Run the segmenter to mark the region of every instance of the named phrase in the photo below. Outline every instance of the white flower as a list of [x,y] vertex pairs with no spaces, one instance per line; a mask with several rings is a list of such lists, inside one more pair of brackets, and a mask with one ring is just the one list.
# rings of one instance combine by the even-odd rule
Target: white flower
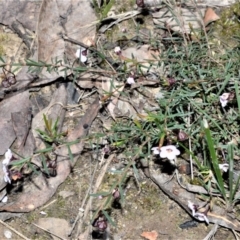
[[189,209],[191,209],[193,217],[195,215],[197,208],[197,206],[193,203],[190,201],[188,201],[188,205]]
[[199,207],[190,201],[188,201],[188,206],[190,210],[191,208],[192,214],[192,216],[196,218],[200,221],[205,221],[208,225],[209,223],[209,221],[205,213],[196,212],[198,208]]
[[11,179],[10,179],[8,170],[6,165],[3,165],[3,170],[4,176],[3,177],[5,182],[11,184]]
[[221,105],[223,108],[227,105],[229,99],[230,93],[223,93],[219,98]]
[[160,154],[160,150],[159,147],[154,147],[150,150],[152,150],[154,155]]
[[79,60],[83,63],[87,61],[87,49],[82,47],[80,47],[76,52],[75,56],[78,58],[79,58]]
[[118,55],[122,54],[121,53],[121,48],[118,46],[114,48],[114,52]]
[[3,203],[7,203],[8,199],[8,197],[6,196],[4,196],[1,201]]
[[229,164],[225,163],[226,164],[219,164],[219,169],[225,172],[227,172],[229,168]]
[[135,83],[135,82],[133,77],[128,77],[127,79],[127,83],[130,85]]
[[11,150],[9,149],[8,149],[5,154],[5,158],[2,163],[2,164],[7,165],[10,163],[10,159],[11,160],[13,155],[12,154]]
[[193,215],[193,216],[199,220],[200,221],[204,221],[208,224],[209,224],[209,220],[205,214],[203,213],[198,212]]
[[166,158],[170,160],[172,163],[173,161],[174,160],[175,160],[177,155],[180,155],[180,151],[173,145],[167,145],[169,146],[164,146],[160,148],[160,157],[162,158]]
[[4,175],[3,177],[5,182],[10,183],[11,185],[11,180],[9,175],[8,166],[13,156],[11,151],[12,150],[8,149],[5,154],[5,158],[2,162],[3,171]]

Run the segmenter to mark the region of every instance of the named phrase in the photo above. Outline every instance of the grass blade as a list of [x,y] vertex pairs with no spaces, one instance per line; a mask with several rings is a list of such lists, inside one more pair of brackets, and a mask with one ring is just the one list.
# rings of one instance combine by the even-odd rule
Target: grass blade
[[217,185],[223,196],[226,201],[226,195],[224,187],[224,184],[221,172],[219,168],[219,165],[218,160],[214,146],[214,144],[209,127],[207,122],[205,118],[203,121],[203,123],[204,129],[210,155],[212,162],[211,160],[211,164],[213,168],[215,175],[216,175]]

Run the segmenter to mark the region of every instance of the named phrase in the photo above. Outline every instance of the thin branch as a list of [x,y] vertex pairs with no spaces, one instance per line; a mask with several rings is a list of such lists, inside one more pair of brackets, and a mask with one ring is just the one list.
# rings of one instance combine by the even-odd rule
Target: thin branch
[[59,236],[46,229],[45,229],[34,223],[32,223],[33,225],[46,232],[62,240],[66,240],[66,239]]
[[26,240],[30,240],[30,239],[26,237],[22,234],[16,230],[6,223],[1,220],[0,219],[0,223],[11,230],[12,231],[22,238]]

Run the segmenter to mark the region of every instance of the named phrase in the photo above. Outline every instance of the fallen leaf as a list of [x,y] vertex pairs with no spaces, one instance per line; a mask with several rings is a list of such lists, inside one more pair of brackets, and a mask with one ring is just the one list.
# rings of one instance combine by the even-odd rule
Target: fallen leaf
[[[57,176],[47,179],[41,174],[40,174],[30,182],[18,196],[16,201],[10,202],[4,206],[0,206],[0,211],[21,212],[30,212],[36,208],[41,206],[47,202],[55,193],[59,185],[64,182],[70,173],[72,168],[76,162],[83,148],[84,144],[84,140],[80,141],[81,142],[70,146],[72,154],[76,154],[72,162],[70,163],[69,159],[65,157],[68,155],[68,149],[65,145],[55,151],[58,156],[57,161],[58,161],[57,170]],[[88,134],[88,130],[98,113],[100,107],[98,97],[92,104],[91,104],[83,117],[79,121],[75,129],[70,132],[66,140],[68,142],[72,141],[78,139],[76,138],[83,139]]]
[[[201,24],[200,20],[204,14],[204,9],[199,7],[200,8],[195,9],[191,8],[183,8],[179,7],[174,9],[162,8],[160,10],[152,13],[154,23],[160,25],[158,24],[163,24],[167,26],[167,28],[171,29],[172,31],[181,33],[185,34],[189,34],[190,33],[194,30],[198,30],[202,27]],[[181,20],[179,22],[179,18],[175,16],[181,16]]]
[[155,231],[150,231],[152,232],[144,232],[140,235],[143,237],[149,240],[156,240],[158,235],[159,234]]
[[36,23],[38,18],[38,14],[40,6],[41,1],[32,1],[25,0],[21,1],[10,1],[12,2],[6,1],[0,1],[0,20],[1,24],[5,25],[11,28],[12,28],[14,22],[15,23],[19,23],[27,28],[32,31],[35,31]]
[[215,11],[211,8],[210,7],[206,9],[205,15],[203,21],[204,21],[204,25],[206,26],[210,23],[218,20],[219,19],[221,18],[215,13]]
[[67,233],[69,232],[70,228],[69,224],[65,219],[55,218],[40,218],[37,223],[37,226],[39,226],[43,228],[44,229],[46,229],[52,233],[58,235],[56,236],[52,235],[52,238],[58,240],[59,238],[63,239],[67,239]]
[[25,108],[29,107],[30,103],[29,98],[29,93],[30,92],[27,91],[20,93],[8,98],[3,100],[0,105],[0,128],[1,132],[0,147],[0,155],[3,155],[6,151],[12,144],[15,139],[16,139],[16,135],[14,131],[14,127],[13,126],[11,117],[12,113],[21,112],[23,112]]
[[122,60],[127,60],[127,66],[129,67],[134,66],[135,62],[141,63],[141,71],[146,72],[150,72],[154,71],[154,68],[149,66],[151,66],[151,65],[149,61],[153,62],[155,61],[156,62],[160,52],[157,50],[152,50],[150,46],[148,45],[142,45],[142,46],[138,48],[134,47],[130,47],[126,49],[122,50]]
[[[59,13],[58,4],[56,0],[43,0],[42,3],[39,15],[38,27],[37,29],[38,35],[37,33],[38,39],[38,56],[36,60],[50,63],[52,61],[59,60],[57,61],[63,60],[63,57],[65,48],[65,44],[63,39],[59,37],[59,33],[64,31],[61,22],[55,19],[59,19],[60,11]],[[57,74],[54,70],[50,73],[45,69],[43,69],[42,74],[46,77],[59,77],[59,75],[64,76],[65,73],[61,72],[59,67]]]

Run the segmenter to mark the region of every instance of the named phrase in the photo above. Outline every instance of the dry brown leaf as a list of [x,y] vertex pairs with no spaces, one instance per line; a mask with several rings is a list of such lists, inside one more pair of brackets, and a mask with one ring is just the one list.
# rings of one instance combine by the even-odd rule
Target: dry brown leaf
[[203,8],[198,8],[197,10],[193,8],[183,8],[179,7],[181,8],[175,8],[173,12],[171,9],[166,8],[162,8],[160,11],[152,13],[154,23],[159,25],[160,24],[166,24],[168,28],[175,32],[177,32],[187,34],[191,33],[193,30],[197,30],[201,28],[201,25],[200,20],[204,14],[204,12],[205,12]]
[[44,229],[46,229],[52,233],[52,238],[55,240],[59,240],[59,238],[63,239],[67,239],[67,233],[68,233],[70,229],[68,221],[67,221],[64,219],[57,218],[53,218],[49,217],[50,218],[40,218],[37,222],[37,226],[39,226],[43,228]]
[[[71,163],[70,163],[69,159],[65,157],[68,153],[66,145],[61,147],[63,148],[58,148],[59,152],[57,160],[58,161],[57,170],[57,176],[47,179],[41,173],[29,183],[13,202],[10,202],[0,207],[0,211],[21,212],[29,212],[42,205],[46,203],[55,193],[59,185],[65,181],[74,165],[79,157],[76,155]],[[84,116],[80,119],[78,124],[74,130],[68,135],[67,142],[70,142],[71,140],[82,139],[88,134],[88,130],[98,113],[99,108],[99,102],[98,97],[89,108],[86,112]],[[73,154],[77,153],[80,154],[84,144],[84,139],[81,142],[71,146],[71,149]]]
[[65,44],[63,39],[59,37],[59,33],[63,31],[63,28],[60,22],[60,21],[55,20],[58,19],[60,14],[59,12],[58,5],[56,0],[43,0],[39,16],[38,27],[38,60],[44,61],[47,62],[51,62],[51,59],[55,59],[57,56],[58,60],[59,60],[63,58],[63,56],[65,48]]
[[211,8],[210,7],[206,9],[205,15],[203,21],[204,21],[204,25],[206,26],[210,23],[218,20],[221,18],[215,13],[215,11]]
[[149,240],[156,240],[158,236],[158,233],[156,231],[152,231],[150,232],[144,232],[140,235],[143,237]]
[[24,0],[22,1],[0,1],[0,20],[1,24],[5,25],[11,28],[13,27],[13,23],[19,23],[26,28],[32,31],[35,31],[36,24],[38,17],[39,10],[41,1],[34,1]]
[[124,84],[123,86],[117,89],[119,90],[115,93],[114,94],[110,102],[107,107],[107,108],[109,111],[109,112],[113,118],[113,119],[117,119],[116,118],[114,111],[115,108],[118,102],[119,97],[121,92],[122,92],[124,88]]

